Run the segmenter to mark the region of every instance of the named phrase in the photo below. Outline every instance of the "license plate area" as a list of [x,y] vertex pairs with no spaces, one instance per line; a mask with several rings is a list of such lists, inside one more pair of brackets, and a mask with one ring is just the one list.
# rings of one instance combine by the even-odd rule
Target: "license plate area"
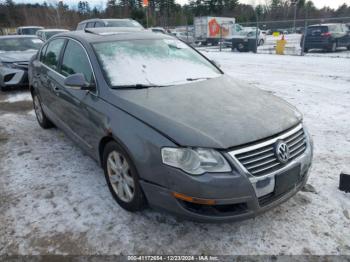
[[275,187],[274,194],[277,196],[284,194],[291,190],[300,182],[301,176],[300,177],[301,171],[301,167],[302,166],[298,165],[280,174],[275,176]]
[[260,196],[258,196],[259,204],[260,206],[264,206],[276,200],[293,189],[300,183],[301,179],[301,165],[296,165],[288,170],[274,177],[275,186],[273,191],[270,193],[266,195]]

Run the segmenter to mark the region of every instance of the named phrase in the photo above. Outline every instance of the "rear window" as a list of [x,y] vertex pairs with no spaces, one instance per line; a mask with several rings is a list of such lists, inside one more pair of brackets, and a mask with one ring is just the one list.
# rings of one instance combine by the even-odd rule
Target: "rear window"
[[128,27],[143,28],[137,21],[131,20],[108,20],[106,24],[107,27]]
[[21,30],[21,34],[26,35],[36,35],[36,32],[42,28],[24,28],[22,29]]
[[83,30],[85,25],[85,23],[81,23],[80,25],[79,23],[76,30]]
[[39,49],[43,43],[42,40],[39,39],[35,37],[36,38],[28,38],[30,37],[23,38],[19,37],[17,38],[6,38],[0,39],[0,52],[15,51],[35,51]]
[[327,33],[329,30],[330,29],[326,26],[312,26],[314,27],[309,27],[307,31],[308,35],[319,35],[323,33]]

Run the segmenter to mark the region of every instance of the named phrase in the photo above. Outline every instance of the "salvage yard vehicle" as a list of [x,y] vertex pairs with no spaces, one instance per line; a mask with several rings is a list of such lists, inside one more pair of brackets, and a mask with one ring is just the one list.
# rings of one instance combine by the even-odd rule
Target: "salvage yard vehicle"
[[16,29],[16,33],[19,35],[36,35],[36,33],[39,29],[40,30],[44,29],[44,27],[38,26],[22,26],[24,27],[19,27]]
[[199,221],[216,222],[239,220],[253,217],[282,203],[297,193],[306,183],[312,161],[313,143],[303,123],[302,115],[293,106],[265,91],[246,85],[226,75],[208,59],[190,46],[171,36],[142,30],[138,31],[123,29],[104,30],[96,28],[88,31],[69,32],[55,36],[45,43],[30,65],[32,74],[30,86],[34,107],[38,122],[42,128],[59,127],[76,143],[102,166],[109,189],[120,206],[129,211],[141,211],[147,204],[152,207],[169,211],[176,215]]
[[141,24],[136,21],[132,19],[88,19],[90,20],[85,20],[79,23],[77,26],[76,30],[83,30],[87,28],[92,28],[111,27],[123,27],[140,28],[144,28]]
[[20,36],[13,35],[9,36],[0,36],[0,86],[1,92],[11,88],[21,86],[28,87],[28,67],[29,61],[33,55],[35,55],[41,46],[43,42],[35,36]]
[[312,49],[321,49],[326,50],[331,52],[335,52],[338,47],[345,47],[350,51],[350,29],[344,24],[339,24],[333,23],[335,24],[321,24],[309,26],[307,29],[306,36],[307,37],[303,36],[301,42],[302,47],[305,40],[304,52],[307,52]]
[[[255,51],[257,45],[258,46],[263,46],[266,40],[266,35],[262,34],[261,30],[256,31],[256,29],[249,29],[241,31],[240,32],[230,37],[224,39],[224,46],[227,47],[231,47],[232,50],[236,49],[240,52],[244,52]],[[257,38],[257,34],[258,36],[258,41]]]
[[194,35],[196,42],[205,45],[209,44],[213,45],[217,45],[221,39],[235,34],[243,29],[239,24],[236,24],[235,18],[225,17],[215,17],[208,16],[204,17],[194,17]]
[[62,29],[44,29],[42,30],[38,30],[36,33],[36,34],[38,37],[40,39],[45,42],[53,36],[57,34],[69,31],[70,30]]

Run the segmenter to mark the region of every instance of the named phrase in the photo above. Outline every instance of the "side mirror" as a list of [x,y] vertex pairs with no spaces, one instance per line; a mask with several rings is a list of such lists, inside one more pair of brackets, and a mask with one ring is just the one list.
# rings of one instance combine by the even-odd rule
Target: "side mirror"
[[64,85],[72,89],[79,90],[91,90],[95,89],[95,86],[93,84],[89,84],[85,79],[84,75],[81,73],[76,73],[78,74],[74,74],[67,77],[64,82]]
[[221,65],[215,60],[211,60],[211,61],[216,67],[221,68]]

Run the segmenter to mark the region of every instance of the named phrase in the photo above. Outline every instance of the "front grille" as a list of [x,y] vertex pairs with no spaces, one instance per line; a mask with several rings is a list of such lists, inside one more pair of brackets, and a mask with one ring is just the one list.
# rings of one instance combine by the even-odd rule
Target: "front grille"
[[[305,152],[307,144],[305,134],[303,129],[300,124],[298,127],[279,136],[264,142],[259,143],[254,145],[231,152],[234,156],[247,171],[251,174],[255,176],[261,176],[269,174],[280,169],[295,159],[300,156]],[[290,152],[290,156],[289,160],[285,163],[280,162],[275,155],[274,149],[275,143],[279,140],[283,140],[288,145]]]

